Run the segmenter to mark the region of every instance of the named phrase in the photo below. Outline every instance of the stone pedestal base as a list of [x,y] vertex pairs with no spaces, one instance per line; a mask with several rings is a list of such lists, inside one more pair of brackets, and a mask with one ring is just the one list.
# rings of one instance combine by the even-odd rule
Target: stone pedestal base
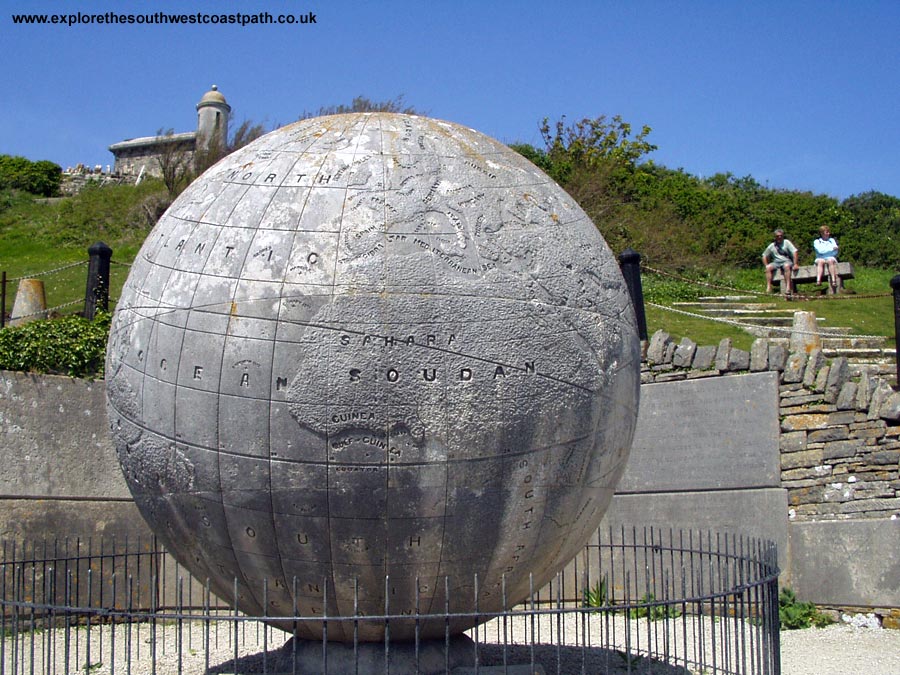
[[[353,644],[330,642],[323,648],[323,642],[291,638],[273,655],[268,666],[269,672],[281,675],[296,673],[307,675],[381,675],[387,672],[400,674],[415,673],[422,675],[468,675],[476,672],[475,661],[475,642],[465,635],[453,635],[448,643],[443,640],[430,640],[420,641],[417,648],[415,642],[392,642],[387,649],[384,642],[360,643],[354,648]],[[533,669],[528,666],[515,665],[487,667],[482,664],[477,670],[480,674],[530,675],[544,672],[540,665]]]

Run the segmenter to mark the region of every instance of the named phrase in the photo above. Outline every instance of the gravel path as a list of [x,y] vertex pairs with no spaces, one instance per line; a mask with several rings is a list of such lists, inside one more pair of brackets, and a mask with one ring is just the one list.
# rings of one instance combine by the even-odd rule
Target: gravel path
[[855,627],[845,624],[837,624],[821,629],[810,629],[781,632],[782,674],[787,675],[900,675],[900,630],[891,630]]
[[[652,675],[683,675],[713,671],[714,665],[726,672],[761,672],[752,661],[759,634],[753,626],[738,627],[733,621],[697,619],[649,622],[616,617],[566,615],[561,621],[546,616],[535,623],[507,624],[505,635],[502,624],[488,624],[479,631],[481,667],[503,664],[505,640],[507,664],[528,664],[532,657],[548,673],[618,675],[628,672]],[[233,638],[233,628],[222,622],[206,633],[201,622],[185,625],[180,634],[176,625],[128,627],[93,627],[89,645],[85,628],[60,629],[22,634],[14,644],[11,637],[4,637],[0,671],[9,675],[34,672],[107,674],[115,672],[147,675],[155,658],[157,673],[182,673],[186,675],[223,675],[236,673],[291,672],[290,666],[281,669],[277,651],[285,644],[286,634],[254,623],[242,624],[237,642]],[[900,675],[900,631],[838,624],[825,628],[781,632],[783,675]],[[628,655],[626,643],[635,651],[668,652],[668,661]],[[671,655],[700,666],[671,665]],[[481,669],[493,675],[504,671]],[[717,644],[715,656],[710,646]]]

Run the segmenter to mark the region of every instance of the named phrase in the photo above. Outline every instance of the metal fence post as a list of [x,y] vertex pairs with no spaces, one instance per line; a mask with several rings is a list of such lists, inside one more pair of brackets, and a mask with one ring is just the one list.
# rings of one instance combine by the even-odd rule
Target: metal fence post
[[900,274],[893,277],[890,281],[890,285],[893,291],[894,309],[895,341],[897,385],[900,386]]
[[639,339],[645,342],[648,338],[640,269],[641,254],[628,247],[618,256],[621,270],[629,292],[636,315]]
[[88,249],[89,257],[90,255],[85,298],[84,315],[89,321],[93,319],[98,308],[108,312],[110,272],[110,261],[113,251],[104,242],[97,242]]
[[7,274],[4,270],[0,279],[0,329],[5,328],[6,316],[6,296]]

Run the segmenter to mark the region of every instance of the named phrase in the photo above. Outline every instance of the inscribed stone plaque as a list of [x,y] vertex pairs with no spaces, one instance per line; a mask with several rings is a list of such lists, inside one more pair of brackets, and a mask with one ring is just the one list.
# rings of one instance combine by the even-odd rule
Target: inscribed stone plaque
[[753,374],[644,385],[641,389],[642,399],[631,457],[616,493],[654,492],[780,486],[778,373]]

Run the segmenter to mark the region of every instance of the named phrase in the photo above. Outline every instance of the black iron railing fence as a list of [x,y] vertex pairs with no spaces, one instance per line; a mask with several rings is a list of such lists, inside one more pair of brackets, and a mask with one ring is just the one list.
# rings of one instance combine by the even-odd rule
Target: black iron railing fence
[[[424,672],[667,673],[780,674],[780,661],[776,551],[772,543],[740,537],[684,531],[622,530],[599,532],[572,563],[545,588],[533,590],[527,601],[500,613],[480,613],[477,589],[469,613],[432,612],[393,614],[388,601],[381,616],[328,614],[330,590],[326,579],[321,585],[323,613],[315,616],[250,616],[240,613],[240,582],[235,580],[232,598],[218,599],[207,584],[192,579],[153,541],[4,543],[0,575],[1,632],[0,673],[163,673]],[[392,623],[412,621],[417,626],[440,621],[447,629],[442,640],[394,641],[389,637]],[[347,644],[328,642],[328,634],[364,635],[372,624],[384,629],[385,641],[372,644],[357,639]],[[316,639],[290,640],[288,634],[268,624],[277,619],[279,623],[316,630]],[[480,623],[462,638],[450,634],[451,622],[475,615]]]

